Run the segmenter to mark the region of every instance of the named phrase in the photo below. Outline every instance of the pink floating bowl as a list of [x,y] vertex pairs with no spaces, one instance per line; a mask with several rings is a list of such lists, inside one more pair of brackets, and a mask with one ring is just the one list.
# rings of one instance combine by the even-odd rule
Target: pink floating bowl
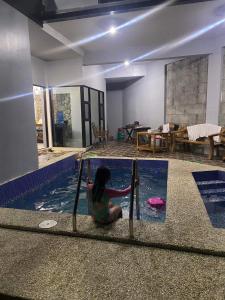
[[164,206],[165,206],[166,202],[165,200],[160,198],[161,197],[155,197],[153,198],[149,198],[147,201],[148,204],[152,207],[156,208],[160,208]]

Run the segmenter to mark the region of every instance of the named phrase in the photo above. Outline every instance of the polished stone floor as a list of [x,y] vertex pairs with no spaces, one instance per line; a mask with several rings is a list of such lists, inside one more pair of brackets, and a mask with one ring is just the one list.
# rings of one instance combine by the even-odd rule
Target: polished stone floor
[[[168,197],[167,218],[165,224],[135,224],[135,239],[143,241],[176,245],[176,250],[154,248],[154,246],[139,246],[115,242],[108,242],[90,239],[32,232],[29,228],[36,229],[41,221],[52,218],[58,221],[58,229],[71,232],[72,222],[71,215],[39,212],[18,211],[10,209],[0,209],[1,222],[4,226],[13,225],[15,229],[0,228],[0,299],[7,295],[31,299],[75,299],[79,300],[124,299],[134,300],[200,299],[225,300],[224,280],[225,276],[225,236],[224,229],[215,229],[211,225],[200,196],[191,174],[192,171],[211,170],[215,166],[222,169],[225,165],[220,158],[209,161],[205,155],[178,152],[171,154],[162,152],[153,156],[157,158],[169,159]],[[107,156],[122,157],[139,157],[154,158],[150,152],[138,152],[133,144],[126,143],[110,142],[105,148],[99,146],[86,152],[83,157]],[[95,227],[89,217],[78,219],[78,230],[90,233],[107,236],[127,238],[129,225],[126,220],[121,220],[111,228],[101,229]],[[58,159],[77,152],[61,150],[50,152],[43,150],[40,156],[47,158],[45,163],[51,163],[53,159]],[[188,253],[184,250],[187,246],[202,250],[202,254],[197,254],[195,250]],[[208,255],[204,250],[211,250],[213,255]],[[26,231],[19,230],[21,225]]]
[[225,258],[216,257],[180,252],[141,247],[84,239],[63,237],[1,229],[0,234],[0,299],[11,299],[4,296],[8,295],[28,299],[46,299],[53,300],[57,299],[76,300],[159,300],[225,300],[224,280],[225,276]]
[[[151,158],[155,158],[176,159],[205,164],[215,166],[225,167],[225,162],[222,161],[223,152],[219,157],[214,157],[214,160],[209,160],[206,154],[198,153],[195,151],[200,149],[197,147],[192,147],[191,151],[183,151],[178,149],[175,153],[165,152],[158,152],[153,155],[153,153],[148,151],[138,151],[135,145],[129,142],[122,142],[112,141],[108,142],[106,146],[100,145],[95,146],[89,150],[85,152],[84,149],[63,148],[59,148],[47,149],[43,148],[38,150],[39,159],[40,165],[45,164],[53,159],[58,158],[67,154],[74,154],[81,155],[81,154],[85,157],[105,156],[122,157],[132,157]],[[197,152],[202,152],[201,150]]]
[[197,151],[202,153],[202,149],[198,146],[192,147],[190,150],[192,151],[185,151],[177,149],[177,151],[173,153],[167,152],[159,152],[154,154],[148,151],[138,151],[136,145],[129,142],[124,142],[110,141],[106,146],[100,145],[95,146],[93,149],[89,150],[86,154],[89,156],[105,156],[126,157],[130,157],[153,158],[167,158],[176,159],[194,162],[206,164],[210,165],[215,166],[225,167],[225,162],[222,161],[222,152],[219,157],[214,157],[213,161],[208,159],[207,155],[203,154],[197,154]]

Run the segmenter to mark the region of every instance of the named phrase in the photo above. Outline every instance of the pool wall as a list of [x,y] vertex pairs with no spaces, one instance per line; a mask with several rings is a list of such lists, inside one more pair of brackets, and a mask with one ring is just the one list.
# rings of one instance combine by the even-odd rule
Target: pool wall
[[56,162],[50,165],[34,171],[12,180],[4,184],[0,185],[0,206],[5,207],[9,201],[13,201],[18,198],[29,193],[31,193],[38,189],[42,186],[53,180],[63,173],[71,169],[76,170],[78,167],[78,163],[75,159],[73,154],[72,156]]

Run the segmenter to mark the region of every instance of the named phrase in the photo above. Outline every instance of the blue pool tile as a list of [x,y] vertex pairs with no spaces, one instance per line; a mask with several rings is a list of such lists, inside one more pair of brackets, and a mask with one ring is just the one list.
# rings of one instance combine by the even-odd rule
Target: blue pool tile
[[6,204],[13,199],[17,198],[26,193],[32,192],[34,190],[38,188],[42,185],[62,174],[62,172],[67,170],[72,169],[76,170],[78,166],[78,162],[75,160],[74,156],[69,156],[71,157],[66,158],[55,163],[27,174],[6,183],[0,186],[0,204]]

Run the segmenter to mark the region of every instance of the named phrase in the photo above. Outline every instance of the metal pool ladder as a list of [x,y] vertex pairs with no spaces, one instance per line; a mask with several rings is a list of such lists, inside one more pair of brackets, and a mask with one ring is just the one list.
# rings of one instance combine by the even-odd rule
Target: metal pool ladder
[[[135,182],[138,178],[138,173],[137,160],[133,160],[132,163],[132,168],[131,189],[130,201],[129,216],[129,232],[130,238],[134,238],[133,221],[134,200],[135,198],[136,204],[136,208],[137,220],[140,220],[140,215],[139,194],[139,190],[138,186],[135,186]],[[73,211],[73,231],[76,232],[77,230],[77,219],[76,217],[79,199],[82,176],[84,164],[84,160],[80,160],[79,172],[77,188],[76,193],[74,206]],[[90,160],[88,160],[88,175],[90,178]]]
[[76,215],[78,206],[80,191],[82,176],[83,170],[84,160],[81,159],[80,162],[79,172],[78,181],[77,189],[76,193],[74,206],[73,211],[73,231],[77,231],[77,222]]
[[129,218],[129,234],[130,238],[134,238],[133,218],[134,202],[134,198],[136,202],[136,210],[137,220],[140,220],[140,213],[139,194],[139,190],[138,186],[135,186],[135,181],[138,180],[138,171],[137,160],[133,160],[132,163],[132,170],[131,189],[130,201]]

